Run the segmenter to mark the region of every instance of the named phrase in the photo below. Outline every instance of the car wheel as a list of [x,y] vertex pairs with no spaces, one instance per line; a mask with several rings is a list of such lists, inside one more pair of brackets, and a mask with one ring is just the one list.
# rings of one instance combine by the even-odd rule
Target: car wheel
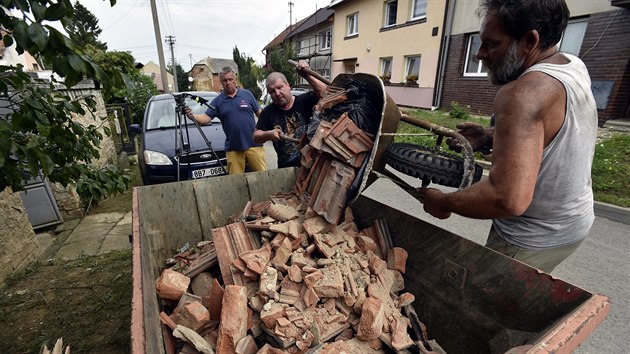
[[[386,162],[393,168],[402,173],[438,184],[451,187],[458,187],[461,183],[464,171],[463,166],[463,157],[442,152],[437,152],[432,149],[418,145],[406,143],[392,143],[388,148],[386,155]],[[480,180],[483,170],[480,165],[475,164],[475,171],[473,179],[473,183]]]

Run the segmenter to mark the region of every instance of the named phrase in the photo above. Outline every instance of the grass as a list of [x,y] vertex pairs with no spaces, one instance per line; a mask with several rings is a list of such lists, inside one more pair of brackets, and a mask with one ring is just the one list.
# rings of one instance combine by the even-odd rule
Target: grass
[[[630,134],[618,133],[607,137],[596,145],[592,171],[594,198],[598,201],[624,207],[630,207]],[[456,130],[456,125],[461,122],[466,121],[476,122],[484,126],[489,125],[489,118],[461,115],[464,119],[453,119],[448,112],[441,111],[413,110],[407,110],[406,113],[412,116],[429,121],[435,124],[447,127]],[[435,136],[397,136],[395,141],[412,143],[425,146],[433,146],[436,142]],[[398,133],[410,134],[427,133],[427,131],[409,124],[401,122],[399,126]],[[481,155],[477,153],[474,157],[481,159]]]
[[35,263],[22,272],[8,279],[0,301],[0,353],[38,353],[45,343],[51,350],[57,338],[63,338],[64,345],[70,345],[72,353],[128,353],[130,346],[131,278],[131,251],[118,251],[99,256],[86,257],[71,261],[56,260],[43,263]]
[[[69,235],[67,230],[56,235],[53,245],[46,250],[39,260],[7,280],[0,295],[0,353],[38,353],[45,343],[51,350],[58,338],[63,338],[64,346],[69,344],[72,353],[98,353],[119,354],[130,353],[131,284],[131,251],[118,251],[96,256],[85,256],[75,260],[50,260]],[[110,212],[127,212],[131,210],[131,188],[124,193],[112,196],[100,202],[90,210],[90,214]],[[131,164],[132,186],[142,185],[137,164]]]
[[601,142],[596,145],[595,156],[592,169],[593,185],[595,200],[624,207],[630,207],[630,135],[626,134],[614,134],[609,138]]

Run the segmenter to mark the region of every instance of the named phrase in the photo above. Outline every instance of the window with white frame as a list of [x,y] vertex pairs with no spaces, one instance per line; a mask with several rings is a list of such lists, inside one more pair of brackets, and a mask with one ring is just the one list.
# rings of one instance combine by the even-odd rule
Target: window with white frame
[[380,76],[386,76],[390,78],[391,78],[392,68],[392,57],[386,57],[380,59]]
[[469,35],[468,41],[465,66],[464,71],[464,76],[472,76],[483,77],[487,76],[487,69],[480,60],[477,59],[476,54],[480,47],[481,43],[480,37],[478,33]]
[[411,15],[411,20],[419,19],[422,18],[426,17],[426,15],[428,0],[413,0],[412,2]]
[[407,55],[406,60],[405,79],[409,81],[414,81],[418,80],[419,76],[419,70],[420,66],[421,58],[420,56],[408,56]]
[[346,34],[347,36],[351,36],[358,35],[358,26],[359,16],[358,12],[348,16],[347,19],[347,30]]
[[321,76],[326,77],[330,77],[330,69],[324,68],[325,69],[321,69],[317,70]]
[[583,19],[573,20],[569,22],[558,45],[561,52],[572,54],[578,56],[581,48],[585,32],[587,27],[588,19]]
[[392,1],[388,1],[383,5],[385,6],[384,13],[384,27],[390,27],[395,25],[396,23],[397,13],[397,9],[398,1],[396,0],[390,0]]
[[331,29],[329,29],[325,31],[319,33],[320,41],[320,50],[323,50],[330,49],[331,45]]

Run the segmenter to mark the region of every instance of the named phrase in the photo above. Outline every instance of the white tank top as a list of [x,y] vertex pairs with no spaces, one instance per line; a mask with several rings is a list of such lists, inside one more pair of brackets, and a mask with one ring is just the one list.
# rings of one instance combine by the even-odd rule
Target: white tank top
[[498,234],[507,241],[520,247],[530,249],[553,248],[571,244],[586,238],[594,220],[593,199],[591,175],[591,169],[597,133],[597,124],[598,118],[596,105],[591,89],[591,81],[585,65],[578,57],[563,53],[571,62],[562,65],[543,63],[534,65],[526,70],[521,76],[532,71],[539,71],[557,79],[565,88],[567,101],[565,118],[561,128],[553,140],[544,150],[532,202],[524,214],[520,216],[493,220],[493,225]]

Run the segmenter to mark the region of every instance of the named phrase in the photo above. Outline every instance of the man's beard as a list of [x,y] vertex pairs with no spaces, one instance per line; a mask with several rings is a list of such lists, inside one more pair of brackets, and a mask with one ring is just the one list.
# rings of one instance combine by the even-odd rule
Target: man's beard
[[518,58],[518,41],[513,41],[510,45],[504,57],[500,62],[496,64],[496,67],[492,69],[488,68],[488,78],[492,84],[501,85],[508,83],[517,79],[524,71],[523,66],[525,58]]

